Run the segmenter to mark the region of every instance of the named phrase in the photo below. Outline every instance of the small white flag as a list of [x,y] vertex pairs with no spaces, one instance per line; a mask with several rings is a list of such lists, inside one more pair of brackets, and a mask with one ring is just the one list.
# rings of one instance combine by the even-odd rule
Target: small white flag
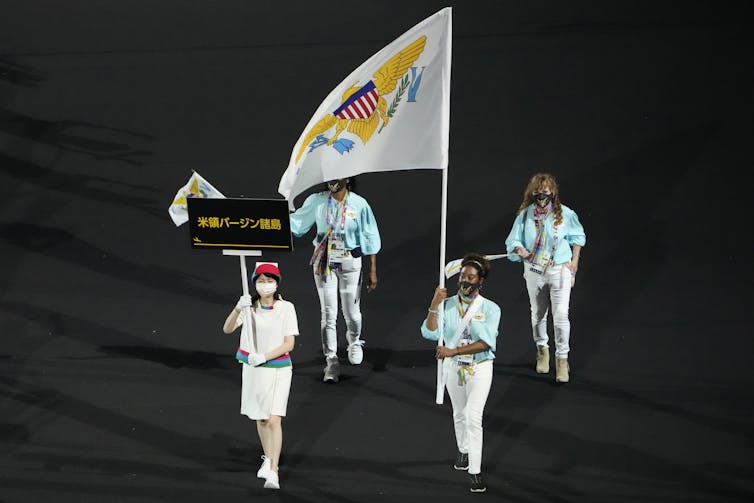
[[287,199],[292,210],[295,197],[309,188],[326,181],[345,178],[368,172],[422,169],[446,169],[448,162],[450,106],[451,34],[451,8],[447,7],[419,23],[368,59],[337,86],[322,102],[294,146],[288,166],[280,181],[278,191]]
[[176,226],[180,226],[188,221],[187,198],[225,198],[224,195],[196,172],[194,171],[187,184],[179,189],[175,196],[173,201],[168,210],[169,214]]
[[[446,278],[449,278],[460,272],[463,259],[456,259],[449,262],[445,265],[445,274]],[[490,261],[506,257],[509,255],[507,254],[499,254],[497,255],[486,255],[485,258]]]

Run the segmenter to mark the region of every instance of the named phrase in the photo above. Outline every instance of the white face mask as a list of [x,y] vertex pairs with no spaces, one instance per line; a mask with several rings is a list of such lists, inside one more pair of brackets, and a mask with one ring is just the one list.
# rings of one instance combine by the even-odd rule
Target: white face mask
[[255,286],[257,293],[261,296],[265,296],[270,295],[275,293],[277,289],[277,284],[273,282],[267,283],[257,282]]

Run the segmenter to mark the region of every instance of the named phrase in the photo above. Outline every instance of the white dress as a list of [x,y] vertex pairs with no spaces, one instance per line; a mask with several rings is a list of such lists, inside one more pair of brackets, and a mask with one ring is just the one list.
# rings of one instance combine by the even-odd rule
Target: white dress
[[[272,415],[285,416],[292,377],[292,365],[275,368],[261,366],[253,367],[247,364],[242,364],[243,368],[242,378],[241,407],[240,413],[254,420],[267,419]],[[281,299],[275,302],[272,310],[261,309],[258,305],[251,309],[251,327],[245,325],[243,313],[237,317],[236,327],[241,326],[240,348],[251,353],[265,353],[281,345],[285,336],[298,336],[299,332],[295,308],[292,303]]]

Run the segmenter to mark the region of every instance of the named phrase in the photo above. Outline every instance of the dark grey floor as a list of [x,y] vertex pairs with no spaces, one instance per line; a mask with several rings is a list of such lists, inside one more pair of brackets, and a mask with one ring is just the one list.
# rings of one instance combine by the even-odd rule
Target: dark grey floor
[[0,323],[0,502],[152,502],[280,500],[293,502],[450,501],[475,497],[518,502],[749,501],[754,497],[751,220],[752,112],[751,17],[739,3],[660,4],[653,2],[465,2],[454,7],[454,32],[448,257],[470,250],[500,253],[527,179],[534,171],[551,171],[560,181],[564,201],[578,212],[589,236],[572,301],[572,381],[565,387],[534,373],[526,294],[518,265],[497,261],[485,291],[504,310],[493,386],[486,410],[484,464],[489,490],[485,496],[469,495],[464,476],[449,468],[454,452],[449,404],[435,406],[433,346],[417,333],[436,282],[439,229],[439,172],[363,174],[359,191],[373,206],[383,238],[378,291],[363,298],[367,360],[359,367],[346,366],[339,385],[322,385],[317,300],[308,265],[310,239],[295,240],[295,253],[271,256],[283,267],[285,296],[297,305],[300,326],[278,494],[268,494],[254,476],[260,452],[253,423],[238,414],[240,370],[233,357],[238,340],[219,329],[240,291],[237,261],[214,252],[190,250],[187,227],[175,228],[166,213],[173,196],[194,168],[229,196],[273,197],[293,144],[322,98],[357,65],[410,26],[448,4],[430,1],[361,3],[372,17],[367,23],[342,22],[355,5],[290,2],[266,7],[243,1],[6,2],[0,22]]

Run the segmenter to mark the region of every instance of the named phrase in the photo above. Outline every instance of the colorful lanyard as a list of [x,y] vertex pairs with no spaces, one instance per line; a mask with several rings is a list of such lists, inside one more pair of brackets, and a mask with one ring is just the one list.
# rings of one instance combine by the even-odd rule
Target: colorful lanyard
[[[346,214],[348,193],[347,191],[341,203],[336,201],[331,195],[328,195],[327,208],[325,217],[328,228],[327,235],[334,233],[337,228],[337,221],[340,217],[340,225],[341,231],[345,231]],[[337,204],[337,210],[334,217],[333,216],[332,207]]]
[[[538,211],[538,208],[534,208],[534,220],[537,233],[530,262],[538,264],[540,260],[542,253],[545,248],[547,243],[546,228],[546,221],[551,213],[551,203],[544,211]],[[558,230],[557,226],[554,226],[554,230],[553,243],[551,248],[550,261],[554,257],[558,236]]]
[[[465,385],[467,381],[467,374],[474,375],[475,371],[473,364],[462,362],[457,360],[458,366],[457,373],[458,383],[459,387]],[[457,307],[462,324],[463,322],[463,318],[471,307],[471,303],[466,304],[461,298],[459,294]],[[471,336],[468,324],[462,333],[461,340],[465,340],[471,343]],[[464,304],[466,305],[464,310]]]
[[[336,231],[338,227],[338,218],[340,215],[340,229],[342,233],[345,233],[347,198],[348,193],[347,192],[342,201],[337,203],[338,209],[335,213],[334,219],[332,218],[331,203],[334,199],[331,195],[328,195],[328,201],[326,217],[326,221],[329,229],[327,246],[328,252],[328,257],[332,257],[333,241],[332,237],[338,239]],[[330,267],[329,262],[326,267],[328,274]],[[343,235],[343,240],[346,238]]]
[[322,239],[317,245],[310,261],[310,265],[316,265],[316,274],[330,274],[330,268],[329,259],[332,248],[332,241],[330,238],[337,227],[338,220],[340,220],[340,225],[341,231],[345,231],[346,216],[348,192],[347,191],[342,201],[337,203],[338,208],[333,217],[332,206],[334,205],[332,196],[328,195],[325,213],[325,221],[327,229]]
[[[471,305],[471,301],[467,304],[462,300],[459,293],[457,300],[457,306],[459,315],[459,319],[463,320],[463,319]],[[468,324],[464,329],[462,334],[461,339],[471,341],[470,330]],[[464,309],[464,304],[466,305]]]

